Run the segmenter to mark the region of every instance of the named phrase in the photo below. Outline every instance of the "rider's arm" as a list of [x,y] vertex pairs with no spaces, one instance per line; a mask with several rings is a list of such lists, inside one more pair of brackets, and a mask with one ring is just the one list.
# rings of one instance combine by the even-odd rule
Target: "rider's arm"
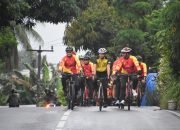
[[139,65],[139,63],[136,57],[132,56],[131,57],[136,68],[138,73],[141,73],[141,69]]
[[74,55],[73,55],[76,61],[76,65],[78,73],[82,72],[82,67],[78,58]]
[[94,69],[94,64],[91,62],[89,63],[91,66],[92,75],[94,75],[95,71],[94,73],[95,70]]
[[59,62],[58,67],[58,71],[62,72],[63,71],[64,63],[64,58]]
[[108,61],[107,68],[107,75],[109,80],[110,76],[110,72],[111,74],[110,67],[111,63],[109,62]]
[[147,65],[144,63],[142,63],[143,69],[143,76],[146,77],[147,75]]
[[94,64],[94,75],[96,75],[96,68],[97,64]]
[[113,63],[112,71],[112,75],[115,75],[117,71],[118,73],[122,68],[122,63],[119,59],[118,61],[115,61],[114,65]]

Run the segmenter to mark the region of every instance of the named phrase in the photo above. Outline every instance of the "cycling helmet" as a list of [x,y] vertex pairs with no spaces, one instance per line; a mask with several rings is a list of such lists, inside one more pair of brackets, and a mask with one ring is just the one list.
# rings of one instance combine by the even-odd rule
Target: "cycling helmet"
[[126,53],[131,52],[132,49],[128,47],[124,47],[121,51],[122,53]]
[[83,54],[82,56],[81,54],[79,57],[80,60],[83,60],[84,58]]
[[142,61],[142,57],[139,55],[137,56],[136,57],[138,61]]
[[106,48],[100,48],[98,51],[99,54],[103,54],[107,53],[107,52]]
[[69,51],[73,51],[73,48],[69,46],[66,48],[66,52]]
[[84,59],[85,60],[89,60],[91,58],[89,56],[85,56]]

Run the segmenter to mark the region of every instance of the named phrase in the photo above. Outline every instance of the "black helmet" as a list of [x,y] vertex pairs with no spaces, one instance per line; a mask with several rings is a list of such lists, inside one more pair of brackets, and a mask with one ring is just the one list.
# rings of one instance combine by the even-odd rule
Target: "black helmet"
[[89,60],[91,58],[88,56],[84,56],[84,60]]
[[136,57],[138,61],[142,61],[142,57],[138,55],[137,57],[136,55]]
[[73,51],[73,48],[69,46],[66,48],[66,52],[69,51]]

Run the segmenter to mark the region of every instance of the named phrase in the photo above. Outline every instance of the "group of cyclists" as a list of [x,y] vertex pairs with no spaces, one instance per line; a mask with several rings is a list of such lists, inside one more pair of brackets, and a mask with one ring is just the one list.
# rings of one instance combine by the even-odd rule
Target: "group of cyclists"
[[[113,78],[118,74],[137,74],[136,76],[132,76],[131,78],[133,85],[132,93],[136,98],[137,94],[136,90],[138,78],[141,78],[141,81],[143,85],[143,88],[145,88],[145,82],[147,74],[147,68],[146,64],[142,61],[142,57],[140,56],[132,56],[131,53],[132,49],[128,47],[124,47],[121,51],[121,55],[113,62],[107,59],[107,52],[106,48],[99,48],[98,51],[98,56],[96,60],[92,62],[90,57],[88,55],[82,56],[77,57],[75,51],[74,53],[73,48],[68,46],[66,49],[66,54],[59,63],[58,70],[61,73],[63,73],[62,78],[62,82],[64,94],[66,97],[67,93],[67,89],[66,82],[69,78],[68,74],[72,74],[77,76],[74,76],[75,86],[75,95],[77,95],[80,88],[84,91],[85,83],[84,79],[85,80],[88,87],[89,93],[89,98],[93,101],[95,100],[93,96],[93,91],[97,92],[98,88],[98,85],[97,80],[100,78],[104,80],[102,80],[104,99],[104,107],[107,107],[108,105],[107,89],[110,83],[112,83],[111,85],[115,87],[116,93],[114,96],[115,100],[115,104],[123,104],[124,106],[126,95],[126,87],[127,77],[121,77],[121,81],[119,78]],[[83,75],[83,80],[79,76],[79,75]],[[120,87],[121,85],[121,90],[119,89]]]

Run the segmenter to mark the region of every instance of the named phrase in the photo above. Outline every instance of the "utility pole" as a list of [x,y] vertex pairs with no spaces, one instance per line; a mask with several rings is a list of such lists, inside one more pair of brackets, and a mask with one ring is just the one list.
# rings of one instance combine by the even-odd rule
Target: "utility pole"
[[[38,53],[38,79],[40,82],[40,78],[41,66],[41,53],[44,52],[53,52],[53,47],[52,45],[50,50],[42,50],[40,45],[38,50],[36,49],[27,49],[27,51],[34,51]],[[37,88],[38,98],[39,96],[39,84],[37,84]]]

